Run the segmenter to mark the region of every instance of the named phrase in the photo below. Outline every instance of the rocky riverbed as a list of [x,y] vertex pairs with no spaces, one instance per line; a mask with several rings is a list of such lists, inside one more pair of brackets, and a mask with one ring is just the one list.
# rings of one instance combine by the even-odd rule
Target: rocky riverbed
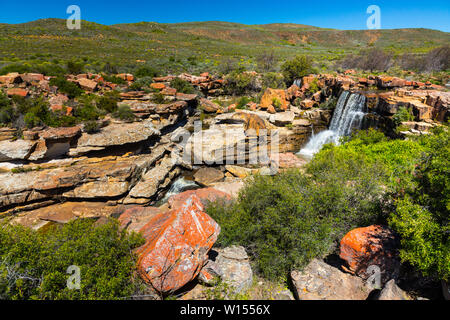
[[[224,248],[212,254],[220,228],[204,211],[205,202],[220,199],[229,201],[236,197],[248,177],[254,174],[274,174],[287,168],[301,168],[307,161],[295,155],[308,141],[311,135],[327,129],[333,116],[333,107],[324,107],[326,102],[337,98],[345,91],[356,92],[365,96],[364,117],[360,128],[377,127],[389,135],[400,134],[404,136],[424,134],[449,118],[450,94],[441,87],[426,83],[418,83],[390,77],[376,77],[360,79],[344,75],[311,75],[301,79],[300,86],[294,85],[287,89],[266,89],[259,104],[250,102],[243,111],[232,104],[225,108],[212,101],[212,97],[220,97],[226,82],[206,73],[198,76],[184,74],[179,77],[190,82],[200,92],[195,94],[179,93],[169,85],[176,76],[155,78],[152,86],[166,97],[168,103],[158,104],[153,102],[153,92],[122,92],[120,104],[129,105],[136,117],[134,121],[121,121],[107,117],[99,121],[100,131],[89,134],[83,125],[63,128],[34,128],[26,130],[19,139],[15,128],[0,128],[0,217],[36,229],[55,223],[66,223],[72,219],[118,217],[123,227],[143,233],[148,242],[139,251],[139,272],[148,283],[160,292],[174,292],[193,282],[198,284],[196,291],[189,290],[186,297],[197,298],[204,297],[208,282],[216,276],[231,282],[234,294],[259,286],[250,266],[247,254],[242,247]],[[285,288],[272,289],[271,296],[283,299],[366,299],[376,290],[381,290],[375,296],[381,299],[411,299],[396,284],[397,261],[381,256],[369,257],[361,249],[370,238],[382,237],[396,244],[390,232],[374,225],[370,230],[356,230],[356,237],[346,236],[341,243],[342,265],[336,267],[316,259],[302,272],[292,271],[292,292]],[[69,98],[50,85],[46,76],[32,74],[10,74],[0,77],[0,82],[8,96],[44,94],[54,110]],[[84,90],[100,95],[117,87],[102,80],[101,76],[89,74],[68,77]],[[370,264],[371,259],[381,259],[383,278],[379,288],[367,286],[361,267]],[[403,129],[400,133],[394,131],[393,117],[401,107],[411,108],[415,120],[402,123]],[[257,161],[261,148],[256,142],[261,132],[267,133],[266,161]],[[385,252],[386,242],[375,244],[374,251]],[[133,75],[119,75],[131,85],[134,79]],[[320,89],[316,93],[309,90],[313,80]],[[177,243],[177,250],[161,243]],[[161,274],[165,274],[167,280],[161,283]],[[195,123],[202,120],[199,131]],[[161,256],[168,258],[161,263]]]

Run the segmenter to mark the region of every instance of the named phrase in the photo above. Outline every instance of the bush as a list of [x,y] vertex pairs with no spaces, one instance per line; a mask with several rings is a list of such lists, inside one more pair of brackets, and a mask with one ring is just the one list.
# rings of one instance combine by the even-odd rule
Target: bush
[[[133,279],[136,257],[131,251],[143,243],[142,237],[136,234],[130,234],[119,230],[119,225],[117,221],[111,220],[104,225],[96,226],[93,220],[84,220],[80,219],[61,226],[53,226],[49,230],[40,232],[18,225],[11,225],[6,222],[0,222],[0,299],[98,299],[118,299],[132,295],[136,290],[139,284]],[[66,272],[71,264],[80,267],[81,285],[80,290],[71,290],[67,288],[67,280],[69,276]]]
[[139,78],[146,77],[158,77],[159,75],[159,71],[154,68],[150,66],[145,66],[138,68],[135,72],[135,76]]
[[364,51],[362,51],[356,56],[352,54],[347,56],[340,62],[340,66],[346,69],[357,69],[373,71],[387,71],[392,65],[392,56],[380,49],[375,48]]
[[140,91],[147,87],[148,89],[149,84],[153,83],[152,82],[152,78],[150,77],[144,77],[138,79],[129,86],[128,89],[130,91]]
[[135,116],[133,112],[128,105],[121,105],[113,115],[114,117],[124,121],[133,121],[135,118]]
[[158,92],[153,94],[152,101],[157,104],[163,104],[167,103],[166,97],[162,94]]
[[13,119],[13,109],[11,101],[0,89],[0,125],[6,125],[10,123]]
[[282,73],[284,77],[287,86],[290,86],[297,79],[315,72],[312,66],[312,61],[309,57],[305,56],[298,56],[293,59],[286,61],[281,67]]
[[283,75],[279,73],[270,72],[263,75],[263,87],[267,88],[280,89],[286,89],[285,80],[283,76]]
[[430,72],[437,71],[444,71],[450,68],[450,46],[442,46],[444,47],[437,48],[431,51],[425,56],[425,60],[424,71]]
[[71,99],[80,96],[83,92],[83,90],[76,84],[72,82],[66,80],[63,76],[58,76],[60,77],[52,78],[49,83],[51,86],[55,86],[58,87],[59,91],[66,94]]
[[244,97],[239,98],[238,103],[237,101],[236,109],[245,109],[248,103],[251,102],[251,99],[247,97],[244,96]]
[[261,72],[271,72],[275,70],[277,62],[277,58],[274,53],[275,52],[266,52],[259,55],[256,60],[258,69]]
[[98,98],[97,103],[97,108],[104,110],[109,113],[114,113],[118,108],[117,101],[114,97],[105,95]]
[[170,86],[171,87],[177,89],[177,92],[188,94],[192,94],[196,91],[195,90],[191,83],[185,80],[181,79],[178,77],[171,81]]
[[[324,256],[331,252],[343,235],[354,227],[363,226],[376,222],[379,218],[383,191],[381,187],[382,169],[377,165],[368,163],[364,157],[356,153],[351,156],[339,152],[338,147],[331,149],[326,157],[319,157],[316,164],[310,166],[306,175],[297,170],[291,170],[275,176],[254,176],[241,192],[237,202],[227,205],[220,202],[210,204],[207,209],[208,214],[218,222],[222,230],[217,243],[222,246],[237,244],[245,246],[255,262],[257,269],[265,277],[271,279],[283,278],[292,270],[304,267],[311,259]],[[322,164],[325,158],[327,165]]]
[[252,93],[256,92],[260,89],[257,81],[257,77],[254,73],[244,72],[235,71],[225,77],[226,83],[225,90],[227,94],[236,95],[243,95]]
[[75,75],[82,74],[84,70],[84,67],[83,63],[78,62],[74,61],[68,61],[66,65],[67,73]]
[[401,125],[402,122],[414,121],[415,118],[413,114],[411,109],[403,106],[401,106],[398,111],[393,117],[393,121],[395,126],[397,127]]

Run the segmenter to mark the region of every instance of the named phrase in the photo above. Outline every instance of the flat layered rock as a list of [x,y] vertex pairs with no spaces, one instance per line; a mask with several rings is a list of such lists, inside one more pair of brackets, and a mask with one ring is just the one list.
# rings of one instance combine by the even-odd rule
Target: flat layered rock
[[83,133],[77,143],[77,147],[70,150],[69,155],[72,156],[79,156],[88,152],[102,150],[108,147],[124,145],[125,144],[142,142],[153,136],[158,136],[161,134],[150,121],[146,120],[146,121],[130,123],[112,124],[104,128],[100,132],[93,134]]

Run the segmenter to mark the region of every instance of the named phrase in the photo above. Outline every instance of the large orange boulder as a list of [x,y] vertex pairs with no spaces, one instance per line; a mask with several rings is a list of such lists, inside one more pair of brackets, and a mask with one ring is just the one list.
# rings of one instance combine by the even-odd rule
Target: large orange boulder
[[146,240],[145,244],[138,249],[138,271],[142,278],[153,286],[157,291],[166,293],[176,291],[194,279],[208,260],[207,254],[216,241],[220,231],[219,225],[204,212],[204,208],[199,198],[194,195],[187,199],[181,207],[166,213],[161,213],[152,218],[140,231]]
[[381,273],[381,285],[392,279],[397,277],[400,265],[398,253],[399,244],[396,235],[387,227],[377,225],[373,225],[368,227],[354,229],[347,233],[340,242],[340,258],[346,261],[349,271],[365,279],[369,277],[373,274],[373,270],[379,270]]
[[287,110],[289,107],[289,103],[287,99],[286,91],[281,89],[274,89],[268,88],[265,92],[261,99],[260,105],[262,109],[267,109],[271,106],[275,107],[279,107],[274,105],[273,106],[275,100],[276,102],[280,104],[279,108],[283,110]]

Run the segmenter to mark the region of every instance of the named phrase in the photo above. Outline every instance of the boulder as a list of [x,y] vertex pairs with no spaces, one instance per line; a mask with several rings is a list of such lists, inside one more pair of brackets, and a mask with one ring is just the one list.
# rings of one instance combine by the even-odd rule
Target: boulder
[[69,139],[69,140],[74,138],[81,134],[81,128],[77,126],[75,127],[70,127],[50,128],[45,130],[40,133],[40,137],[45,140],[62,140]]
[[322,261],[315,259],[308,264],[302,272],[298,271],[291,271],[291,278],[295,290],[294,292],[299,300],[365,300],[368,296],[370,291],[364,284],[362,279],[343,272],[336,268],[329,265]]
[[276,155],[272,155],[271,158],[272,160],[277,162],[278,163],[278,167],[282,169],[289,168],[300,168],[304,166],[307,162],[306,160],[300,158],[294,154],[289,152],[290,153],[280,153]]
[[290,111],[285,111],[287,112],[281,112],[274,114],[269,117],[269,121],[277,126],[284,126],[288,124],[292,124],[295,118],[295,116],[294,112]]
[[162,211],[158,208],[152,207],[141,207],[133,207],[126,210],[121,214],[118,220],[121,228],[126,229],[130,232],[138,232],[154,217]]
[[142,278],[153,286],[157,291],[166,293],[176,291],[194,279],[198,274],[208,259],[208,252],[214,244],[220,232],[220,227],[214,220],[205,213],[201,200],[194,195],[186,200],[181,207],[166,213],[161,213],[152,218],[140,231],[146,240],[145,244],[138,249],[138,271]]
[[207,187],[216,182],[217,182],[221,181],[224,177],[224,175],[222,171],[212,168],[211,168],[205,167],[207,168],[202,168],[197,171],[194,175],[195,182],[202,186],[206,186]]
[[22,80],[25,82],[31,83],[35,82],[39,82],[45,80],[44,75],[42,74],[32,73],[29,73],[21,75]]
[[264,93],[261,99],[260,105],[262,109],[267,109],[271,106],[276,107],[272,105],[275,98],[276,99],[281,103],[280,109],[286,111],[289,107],[289,103],[287,99],[286,91],[281,89],[274,89],[268,88]]
[[150,87],[157,90],[162,90],[166,88],[165,84],[163,83],[152,83],[151,82]]
[[368,227],[354,229],[347,233],[340,242],[340,256],[347,264],[349,271],[365,279],[373,274],[367,269],[371,266],[377,266],[381,272],[380,276],[381,286],[391,279],[395,279],[398,275],[400,266],[400,262],[398,254],[399,244],[397,236],[387,227],[377,225],[373,225]]
[[36,141],[24,140],[19,140],[11,141],[5,140],[0,142],[0,161],[4,161],[23,160],[27,159],[36,144]]
[[82,79],[77,80],[77,82],[80,86],[82,89],[87,90],[93,91],[97,88],[98,84],[96,81],[91,80],[82,78]]
[[217,104],[207,99],[203,98],[201,98],[200,101],[200,107],[204,112],[211,113],[215,113],[222,108]]
[[218,253],[216,261],[222,280],[233,288],[234,293],[242,293],[249,289],[252,285],[253,279],[253,275],[248,255],[242,246],[233,246],[222,249],[217,249]]
[[380,293],[378,297],[378,300],[412,300],[412,298],[405,292],[397,286],[394,279],[392,279],[386,283],[384,287]]

